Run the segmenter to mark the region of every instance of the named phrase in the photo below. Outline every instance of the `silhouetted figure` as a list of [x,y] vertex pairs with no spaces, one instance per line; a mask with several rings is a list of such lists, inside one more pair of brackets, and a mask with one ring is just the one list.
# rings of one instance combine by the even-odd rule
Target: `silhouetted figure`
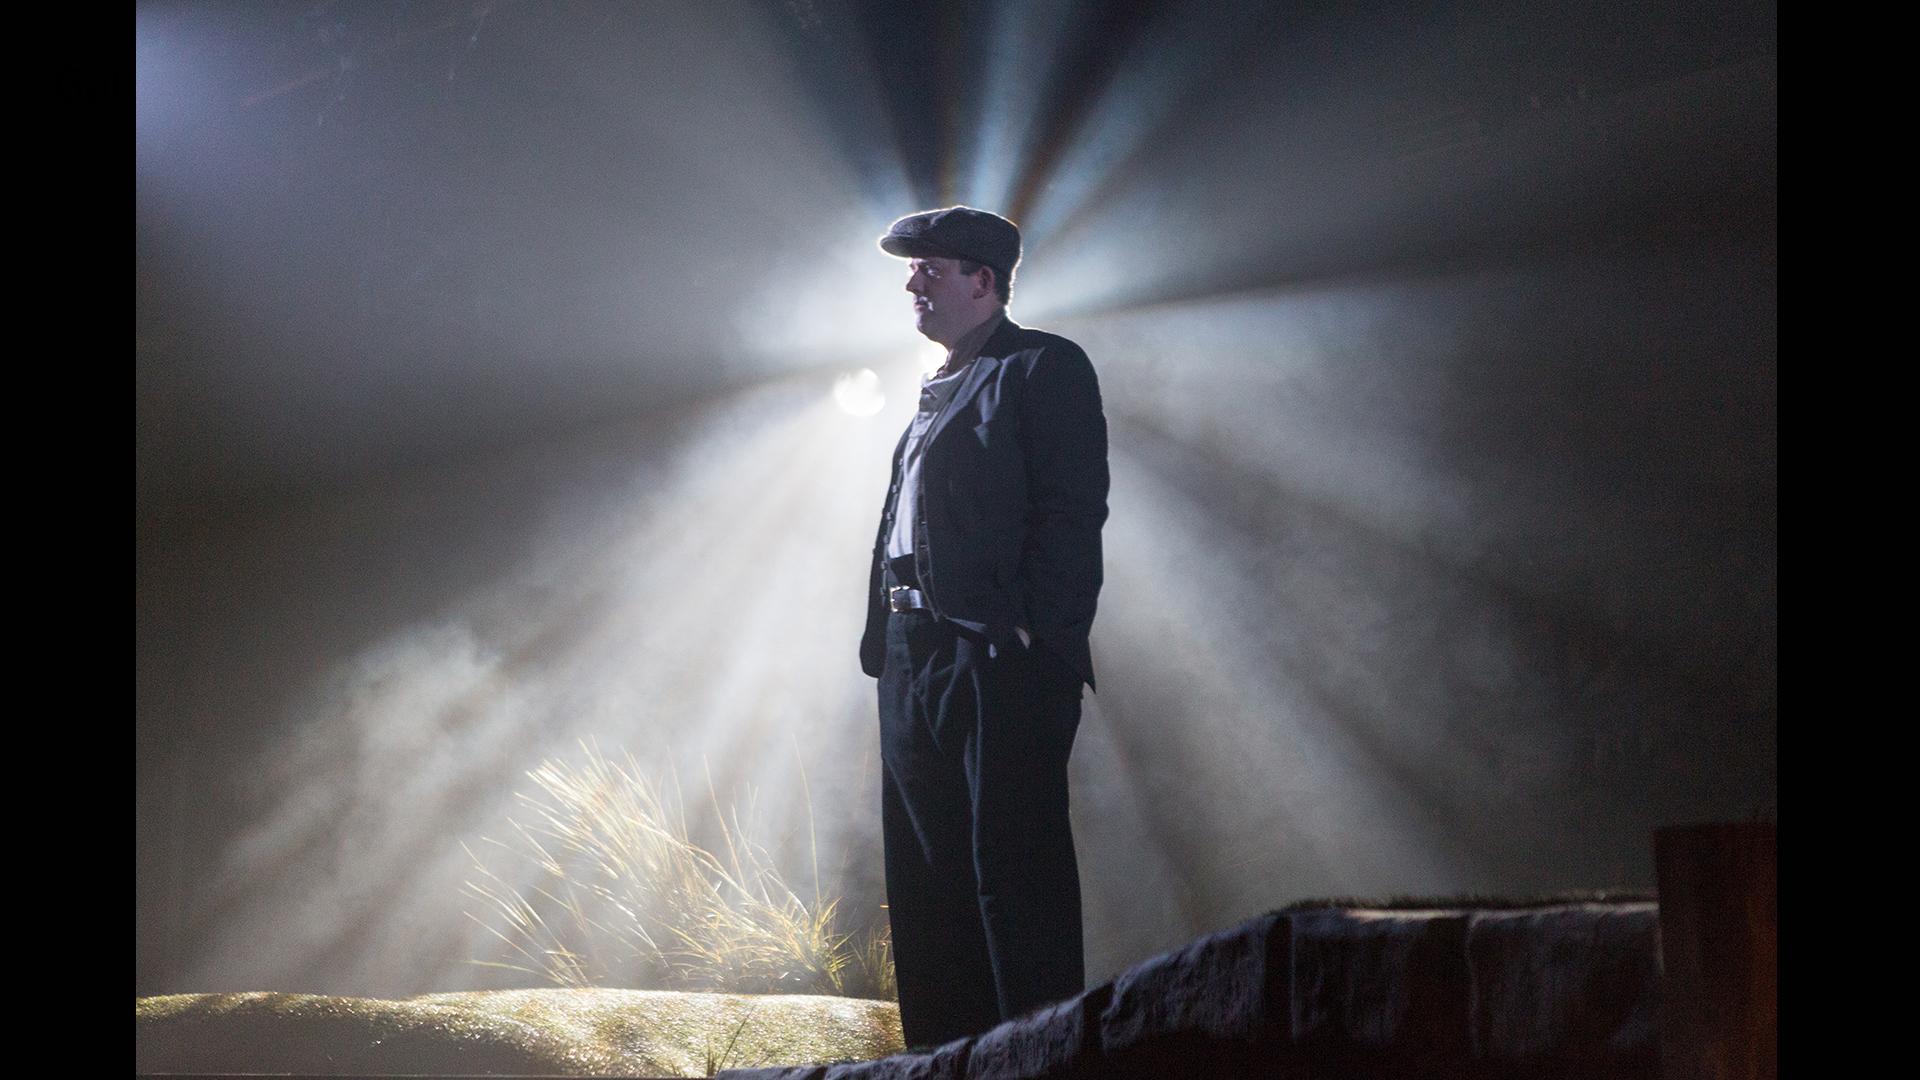
[[902,1023],[908,1044],[936,1044],[976,1032],[1084,988],[1079,880],[1068,815],[1067,764],[1079,721],[1082,684],[1094,684],[1087,638],[1102,581],[1101,528],[1107,516],[1106,430],[1095,371],[1083,350],[1062,337],[1018,326],[1005,316],[1021,238],[1012,221],[973,208],[955,207],[900,218],[879,242],[885,252],[908,259],[918,330],[950,350],[945,366],[925,379],[917,411],[895,451],[891,482],[875,544],[867,625],[860,652],[864,672],[878,678],[886,874]]

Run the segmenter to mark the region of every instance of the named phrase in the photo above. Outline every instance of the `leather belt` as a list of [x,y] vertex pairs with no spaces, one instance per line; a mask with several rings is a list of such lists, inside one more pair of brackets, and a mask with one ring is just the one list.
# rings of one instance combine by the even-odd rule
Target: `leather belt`
[[923,593],[919,590],[904,586],[890,586],[888,590],[888,607],[891,612],[903,612],[913,610],[930,610]]

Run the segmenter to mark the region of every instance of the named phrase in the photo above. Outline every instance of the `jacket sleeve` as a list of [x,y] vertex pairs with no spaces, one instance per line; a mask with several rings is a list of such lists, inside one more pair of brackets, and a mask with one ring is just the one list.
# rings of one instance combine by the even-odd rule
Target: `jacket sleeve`
[[1108,515],[1109,476],[1106,429],[1097,377],[1086,353],[1063,338],[1040,351],[1028,373],[1022,422],[1028,497],[1026,540],[1017,584],[1034,636],[1045,639],[1084,638],[1092,623],[1103,576],[1101,529]]

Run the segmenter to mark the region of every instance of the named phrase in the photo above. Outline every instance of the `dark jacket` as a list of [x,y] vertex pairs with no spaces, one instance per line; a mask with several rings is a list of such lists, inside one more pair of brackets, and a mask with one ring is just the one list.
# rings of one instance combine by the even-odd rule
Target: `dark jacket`
[[[915,559],[921,589],[936,616],[989,639],[997,649],[1020,648],[1014,626],[1028,627],[1037,647],[1049,647],[1094,685],[1088,638],[1103,577],[1100,531],[1106,518],[1109,483],[1106,428],[1095,371],[1084,351],[1066,338],[1006,322],[987,339],[948,405],[929,429],[923,451]],[[893,457],[892,478],[874,548],[866,629],[860,648],[863,671],[878,678],[884,661],[887,611],[881,577],[885,543],[906,440],[904,433]]]

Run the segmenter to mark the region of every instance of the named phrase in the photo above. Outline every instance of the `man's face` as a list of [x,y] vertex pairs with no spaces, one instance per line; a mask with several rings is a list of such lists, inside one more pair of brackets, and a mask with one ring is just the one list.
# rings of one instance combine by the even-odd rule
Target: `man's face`
[[958,260],[940,257],[912,258],[908,264],[910,275],[905,287],[913,295],[917,330],[932,340],[949,345],[974,324],[979,318],[978,282],[976,277],[963,274]]

